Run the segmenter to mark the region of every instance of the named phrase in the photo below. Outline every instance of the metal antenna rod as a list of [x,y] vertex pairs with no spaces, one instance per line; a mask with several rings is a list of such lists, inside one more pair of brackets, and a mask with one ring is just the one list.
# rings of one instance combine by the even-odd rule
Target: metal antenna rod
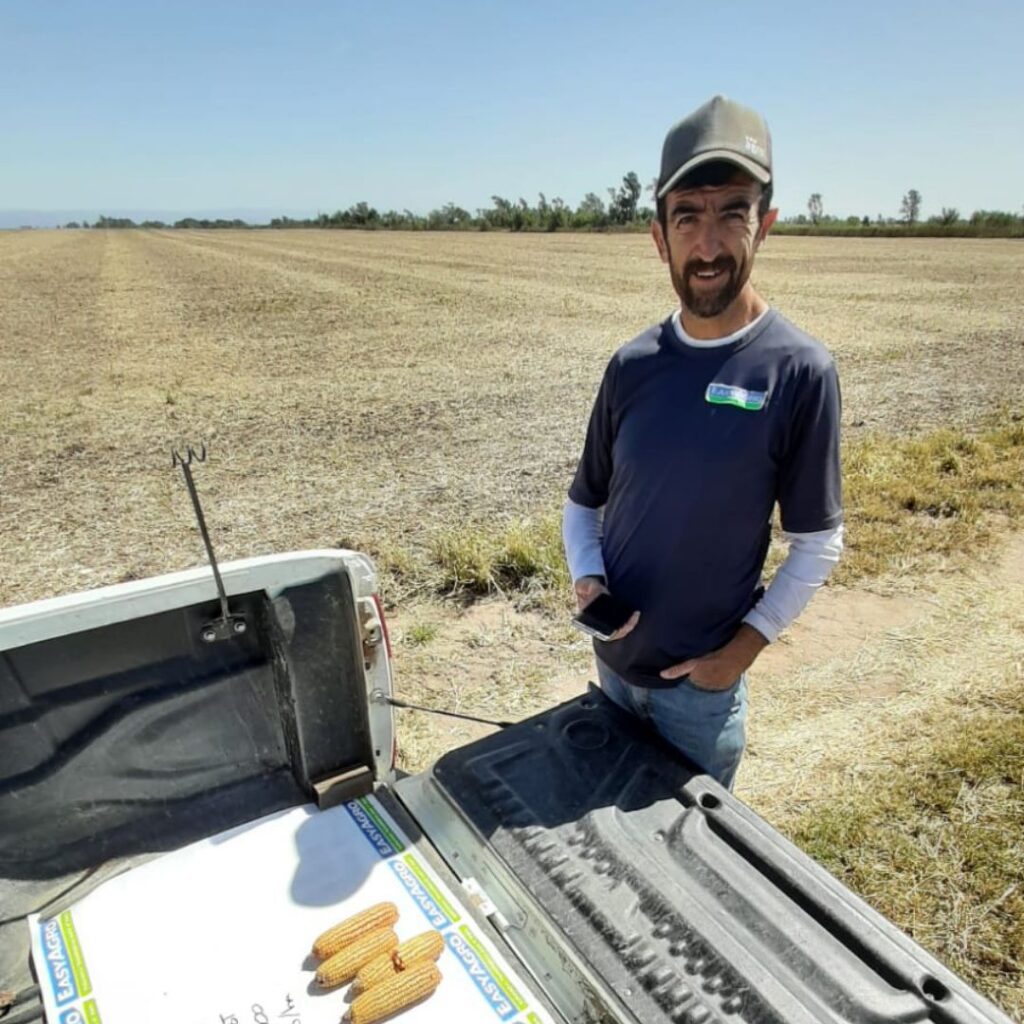
[[198,452],[189,445],[184,456],[176,450],[172,450],[172,465],[181,467],[214,578],[219,598],[221,613],[221,618],[203,629],[202,638],[208,642],[224,638],[232,633],[245,633],[246,625],[243,618],[231,615],[226,593],[217,563],[202,509],[191,472],[191,464],[205,462],[208,453],[204,442]]
[[441,709],[422,706],[409,703],[387,695],[380,691],[375,691],[374,698],[380,702],[399,708],[423,712],[495,726],[501,728],[507,728],[517,724],[510,721],[488,719],[468,714]]

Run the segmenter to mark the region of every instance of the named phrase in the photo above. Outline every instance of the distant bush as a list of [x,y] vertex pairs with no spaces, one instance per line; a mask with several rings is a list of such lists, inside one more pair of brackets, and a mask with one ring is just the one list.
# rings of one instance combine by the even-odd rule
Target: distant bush
[[930,218],[928,222],[909,224],[901,222],[873,222],[833,221],[813,225],[809,223],[779,222],[771,229],[774,235],[813,236],[912,238],[956,237],[963,238],[1024,238],[1024,220],[1008,213],[1002,220],[974,220],[945,223],[939,218]]

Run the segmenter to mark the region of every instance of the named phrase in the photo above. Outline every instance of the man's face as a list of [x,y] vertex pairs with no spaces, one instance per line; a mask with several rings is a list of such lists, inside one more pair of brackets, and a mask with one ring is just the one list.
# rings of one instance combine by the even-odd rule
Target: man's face
[[762,219],[757,215],[762,186],[739,170],[725,184],[698,188],[679,188],[666,196],[666,227],[655,221],[652,230],[661,258],[668,266],[674,288],[684,308],[695,317],[715,318],[724,313],[740,293],[749,278],[756,250],[777,216],[777,211],[771,211]]

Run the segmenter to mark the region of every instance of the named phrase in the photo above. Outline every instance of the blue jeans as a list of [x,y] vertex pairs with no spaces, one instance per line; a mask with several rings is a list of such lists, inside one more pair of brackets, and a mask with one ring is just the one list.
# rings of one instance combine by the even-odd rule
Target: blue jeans
[[721,691],[704,690],[685,679],[668,688],[654,689],[635,686],[627,682],[601,661],[596,661],[601,690],[615,703],[651,726],[670,744],[728,789],[732,788],[745,745],[745,724],[747,708],[747,685],[745,673],[731,688]]

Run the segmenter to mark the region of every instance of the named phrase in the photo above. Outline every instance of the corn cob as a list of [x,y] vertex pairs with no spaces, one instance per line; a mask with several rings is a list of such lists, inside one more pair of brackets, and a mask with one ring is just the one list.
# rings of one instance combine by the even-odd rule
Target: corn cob
[[380,929],[362,936],[320,964],[316,972],[316,979],[320,986],[328,988],[342,984],[351,980],[362,966],[382,954],[387,954],[398,946],[398,938],[392,929]]
[[359,993],[369,989],[405,970],[413,964],[422,960],[436,961],[444,948],[444,939],[438,931],[428,931],[403,942],[391,953],[376,958],[360,968],[355,978],[353,992]]
[[393,926],[398,919],[398,909],[393,903],[386,902],[376,904],[357,914],[350,917],[318,936],[313,945],[313,955],[321,959],[325,959],[333,955],[366,933]]
[[373,1024],[409,1007],[431,995],[441,982],[441,973],[435,964],[428,960],[421,960],[411,964],[407,969],[357,996],[351,1005],[349,1013],[350,1024]]

